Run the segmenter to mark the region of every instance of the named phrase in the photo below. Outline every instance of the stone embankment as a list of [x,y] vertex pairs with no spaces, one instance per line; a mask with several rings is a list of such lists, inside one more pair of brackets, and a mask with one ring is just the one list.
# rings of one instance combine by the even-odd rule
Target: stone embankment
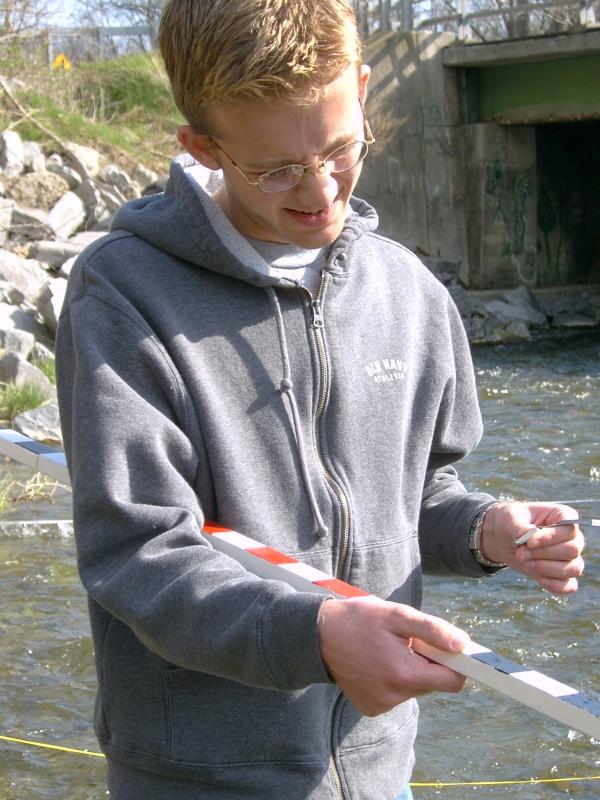
[[470,342],[474,345],[508,343],[530,340],[534,336],[551,335],[588,329],[600,325],[600,286],[565,286],[537,289],[531,289],[524,285],[504,290],[467,291],[459,282],[460,262],[430,257],[422,257],[423,261],[442,283],[446,285],[458,308]]
[[14,428],[34,438],[51,442],[61,442],[55,388],[37,364],[52,359],[58,317],[64,300],[68,275],[79,253],[88,245],[107,231],[115,211],[125,202],[157,188],[158,175],[139,164],[130,174],[114,164],[105,162],[96,150],[68,143],[57,152],[45,154],[36,142],[23,141],[16,131],[7,130],[0,134],[0,383],[35,384],[47,395],[48,401],[40,408],[20,414],[11,421]]
[[[64,298],[68,275],[79,253],[89,244],[108,230],[114,213],[124,202],[160,188],[164,180],[140,164],[129,174],[114,163],[104,163],[100,154],[92,149],[69,143],[46,155],[36,142],[23,141],[16,131],[7,130],[0,134],[0,383],[35,383],[42,387],[49,399],[41,408],[20,414],[12,420],[12,426],[36,439],[60,442],[60,434],[54,388],[36,364],[52,358],[57,321]],[[507,342],[529,339],[536,332],[596,325],[600,319],[598,296],[583,289],[555,292],[548,295],[521,287],[502,293],[471,293],[462,288],[457,277],[460,264],[435,258],[423,258],[429,268],[448,287],[458,306],[469,338],[473,344]]]

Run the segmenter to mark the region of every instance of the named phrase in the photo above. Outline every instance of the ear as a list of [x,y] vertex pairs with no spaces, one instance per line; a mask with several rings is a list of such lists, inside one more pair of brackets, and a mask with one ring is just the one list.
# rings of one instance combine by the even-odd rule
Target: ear
[[211,139],[207,135],[198,133],[189,125],[182,125],[177,130],[177,140],[191,156],[208,169],[217,170],[222,169],[216,158],[216,154],[214,145]]
[[365,64],[361,64],[359,74],[359,99],[362,105],[364,106],[367,96],[367,87],[371,72],[371,68]]

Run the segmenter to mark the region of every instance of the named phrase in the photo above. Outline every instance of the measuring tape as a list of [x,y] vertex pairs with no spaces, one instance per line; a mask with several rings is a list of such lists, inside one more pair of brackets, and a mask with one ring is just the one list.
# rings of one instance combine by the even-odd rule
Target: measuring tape
[[[600,740],[600,700],[589,696],[536,670],[529,669],[497,654],[484,646],[471,641],[462,653],[449,653],[415,639],[412,645],[413,649],[428,659],[444,665],[473,680],[544,714],[568,727]],[[286,555],[243,534],[206,521],[201,531],[215,549],[234,559],[252,573],[263,578],[283,581],[298,591],[315,592],[343,599],[369,595],[360,589]],[[0,453],[68,485],[70,481],[64,453],[10,429],[0,429]]]

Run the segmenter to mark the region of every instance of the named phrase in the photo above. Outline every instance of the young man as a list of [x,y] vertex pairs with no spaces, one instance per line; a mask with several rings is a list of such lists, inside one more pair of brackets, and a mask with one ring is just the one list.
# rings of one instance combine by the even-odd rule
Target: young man
[[[376,800],[408,797],[418,710],[414,698],[429,691],[459,691],[463,678],[412,653],[412,636],[449,650],[460,650],[468,637],[453,626],[419,611],[421,563],[429,570],[479,576],[508,564],[554,592],[574,592],[581,569],[582,536],[575,528],[546,530],[516,552],[511,542],[530,525],[564,518],[569,509],[541,504],[497,503],[487,495],[466,493],[452,466],[479,440],[480,421],[469,353],[458,314],[446,292],[409,251],[375,234],[377,214],[352,194],[372,137],[365,110],[369,69],[362,64],[354,19],[345,0],[169,0],[164,11],[159,41],[178,105],[188,120],[178,137],[191,157],[174,163],[167,192],[127,204],[115,219],[114,231],[82,255],[72,276],[58,336],[59,391],[64,434],[74,490],[74,517],[81,576],[89,594],[99,685],[95,729],[107,759],[112,800],[222,800],[294,798]],[[295,591],[282,582],[258,578],[212,546],[199,531],[205,519],[214,520],[383,598],[336,599]]]

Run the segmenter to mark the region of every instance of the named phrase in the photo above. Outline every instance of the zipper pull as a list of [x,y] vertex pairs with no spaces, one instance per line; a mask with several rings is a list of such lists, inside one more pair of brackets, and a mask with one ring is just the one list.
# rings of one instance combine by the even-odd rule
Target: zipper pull
[[320,300],[317,298],[311,301],[311,306],[313,314],[313,327],[317,329],[323,327],[324,322],[321,310]]

